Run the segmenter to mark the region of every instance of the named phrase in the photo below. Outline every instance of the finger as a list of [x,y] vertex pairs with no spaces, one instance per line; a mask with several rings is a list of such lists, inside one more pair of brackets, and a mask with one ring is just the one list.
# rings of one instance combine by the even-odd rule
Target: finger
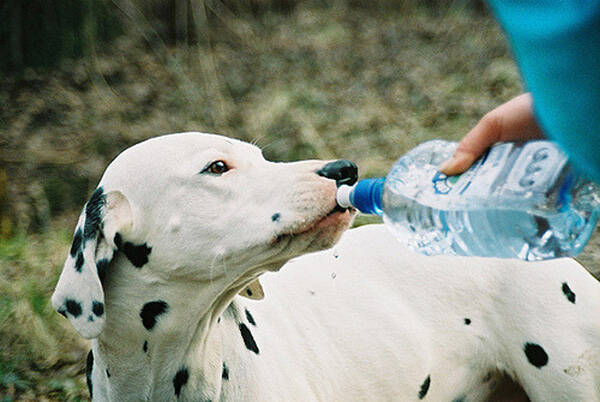
[[530,140],[536,138],[543,138],[543,133],[536,121],[533,114],[532,99],[530,93],[525,93],[505,103],[484,116],[477,124],[460,142],[454,154],[451,158],[440,165],[440,171],[448,175],[453,175],[461,173],[467,169],[492,145],[497,142],[504,141]]
[[543,133],[536,120],[533,111],[533,100],[529,92],[516,97],[495,109],[491,113],[491,123],[494,127],[497,141],[523,141],[544,137]]
[[478,158],[481,155],[467,152],[455,152],[452,157],[441,164],[438,168],[438,170],[448,176],[451,176],[460,174],[467,170]]
[[491,117],[483,117],[477,124],[460,142],[456,150],[450,159],[440,165],[439,170],[446,175],[454,175],[462,173],[466,170],[493,144],[498,141],[499,135],[497,122]]

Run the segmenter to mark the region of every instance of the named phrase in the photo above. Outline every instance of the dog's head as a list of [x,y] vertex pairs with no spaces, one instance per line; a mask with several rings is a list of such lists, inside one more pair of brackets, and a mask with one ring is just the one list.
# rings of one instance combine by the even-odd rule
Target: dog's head
[[115,253],[123,253],[133,270],[145,270],[149,276],[165,282],[172,278],[214,282],[221,278],[230,283],[248,283],[263,271],[277,269],[290,258],[332,246],[350,223],[354,213],[335,207],[336,180],[355,180],[356,172],[346,167],[346,171],[324,161],[308,161],[292,163],[274,163],[265,160],[259,148],[243,142],[215,135],[191,133],[160,136],[127,149],[109,165],[98,187],[84,208],[76,228],[73,243],[52,299],[54,308],[67,317],[82,336],[89,338],[97,337],[105,324],[103,280]]

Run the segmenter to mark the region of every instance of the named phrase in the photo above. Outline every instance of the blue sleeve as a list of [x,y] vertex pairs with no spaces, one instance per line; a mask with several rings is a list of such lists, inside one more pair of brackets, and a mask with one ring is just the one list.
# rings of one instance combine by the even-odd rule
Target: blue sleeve
[[594,180],[600,182],[600,2],[580,0],[568,1],[536,0],[489,0],[490,4],[507,35],[526,87],[533,95],[535,114],[546,136],[558,142],[569,156],[573,165]]

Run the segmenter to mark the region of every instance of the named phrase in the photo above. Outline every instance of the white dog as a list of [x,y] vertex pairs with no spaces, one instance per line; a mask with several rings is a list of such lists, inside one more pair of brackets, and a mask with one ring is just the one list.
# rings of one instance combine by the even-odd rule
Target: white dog
[[577,263],[567,259],[538,263],[476,258],[426,257],[407,251],[379,225],[351,230],[332,248],[350,223],[354,213],[335,206],[336,182],[355,180],[356,171],[346,162],[309,161],[294,163],[266,162],[258,148],[239,141],[209,134],[187,133],[154,138],[126,150],[109,166],[78,221],[72,247],[51,302],[83,337],[94,339],[87,363],[88,384],[94,400],[131,401],[190,401],[377,400],[486,401],[506,376],[515,380],[533,401],[600,401],[600,284]]

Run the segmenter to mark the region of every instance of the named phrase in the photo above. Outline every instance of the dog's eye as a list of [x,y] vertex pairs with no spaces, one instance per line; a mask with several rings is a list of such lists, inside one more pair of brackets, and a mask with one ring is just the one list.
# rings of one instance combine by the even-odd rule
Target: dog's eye
[[202,172],[203,173],[209,173],[219,175],[224,173],[228,171],[230,169],[229,168],[225,162],[221,160],[212,163],[207,166]]

